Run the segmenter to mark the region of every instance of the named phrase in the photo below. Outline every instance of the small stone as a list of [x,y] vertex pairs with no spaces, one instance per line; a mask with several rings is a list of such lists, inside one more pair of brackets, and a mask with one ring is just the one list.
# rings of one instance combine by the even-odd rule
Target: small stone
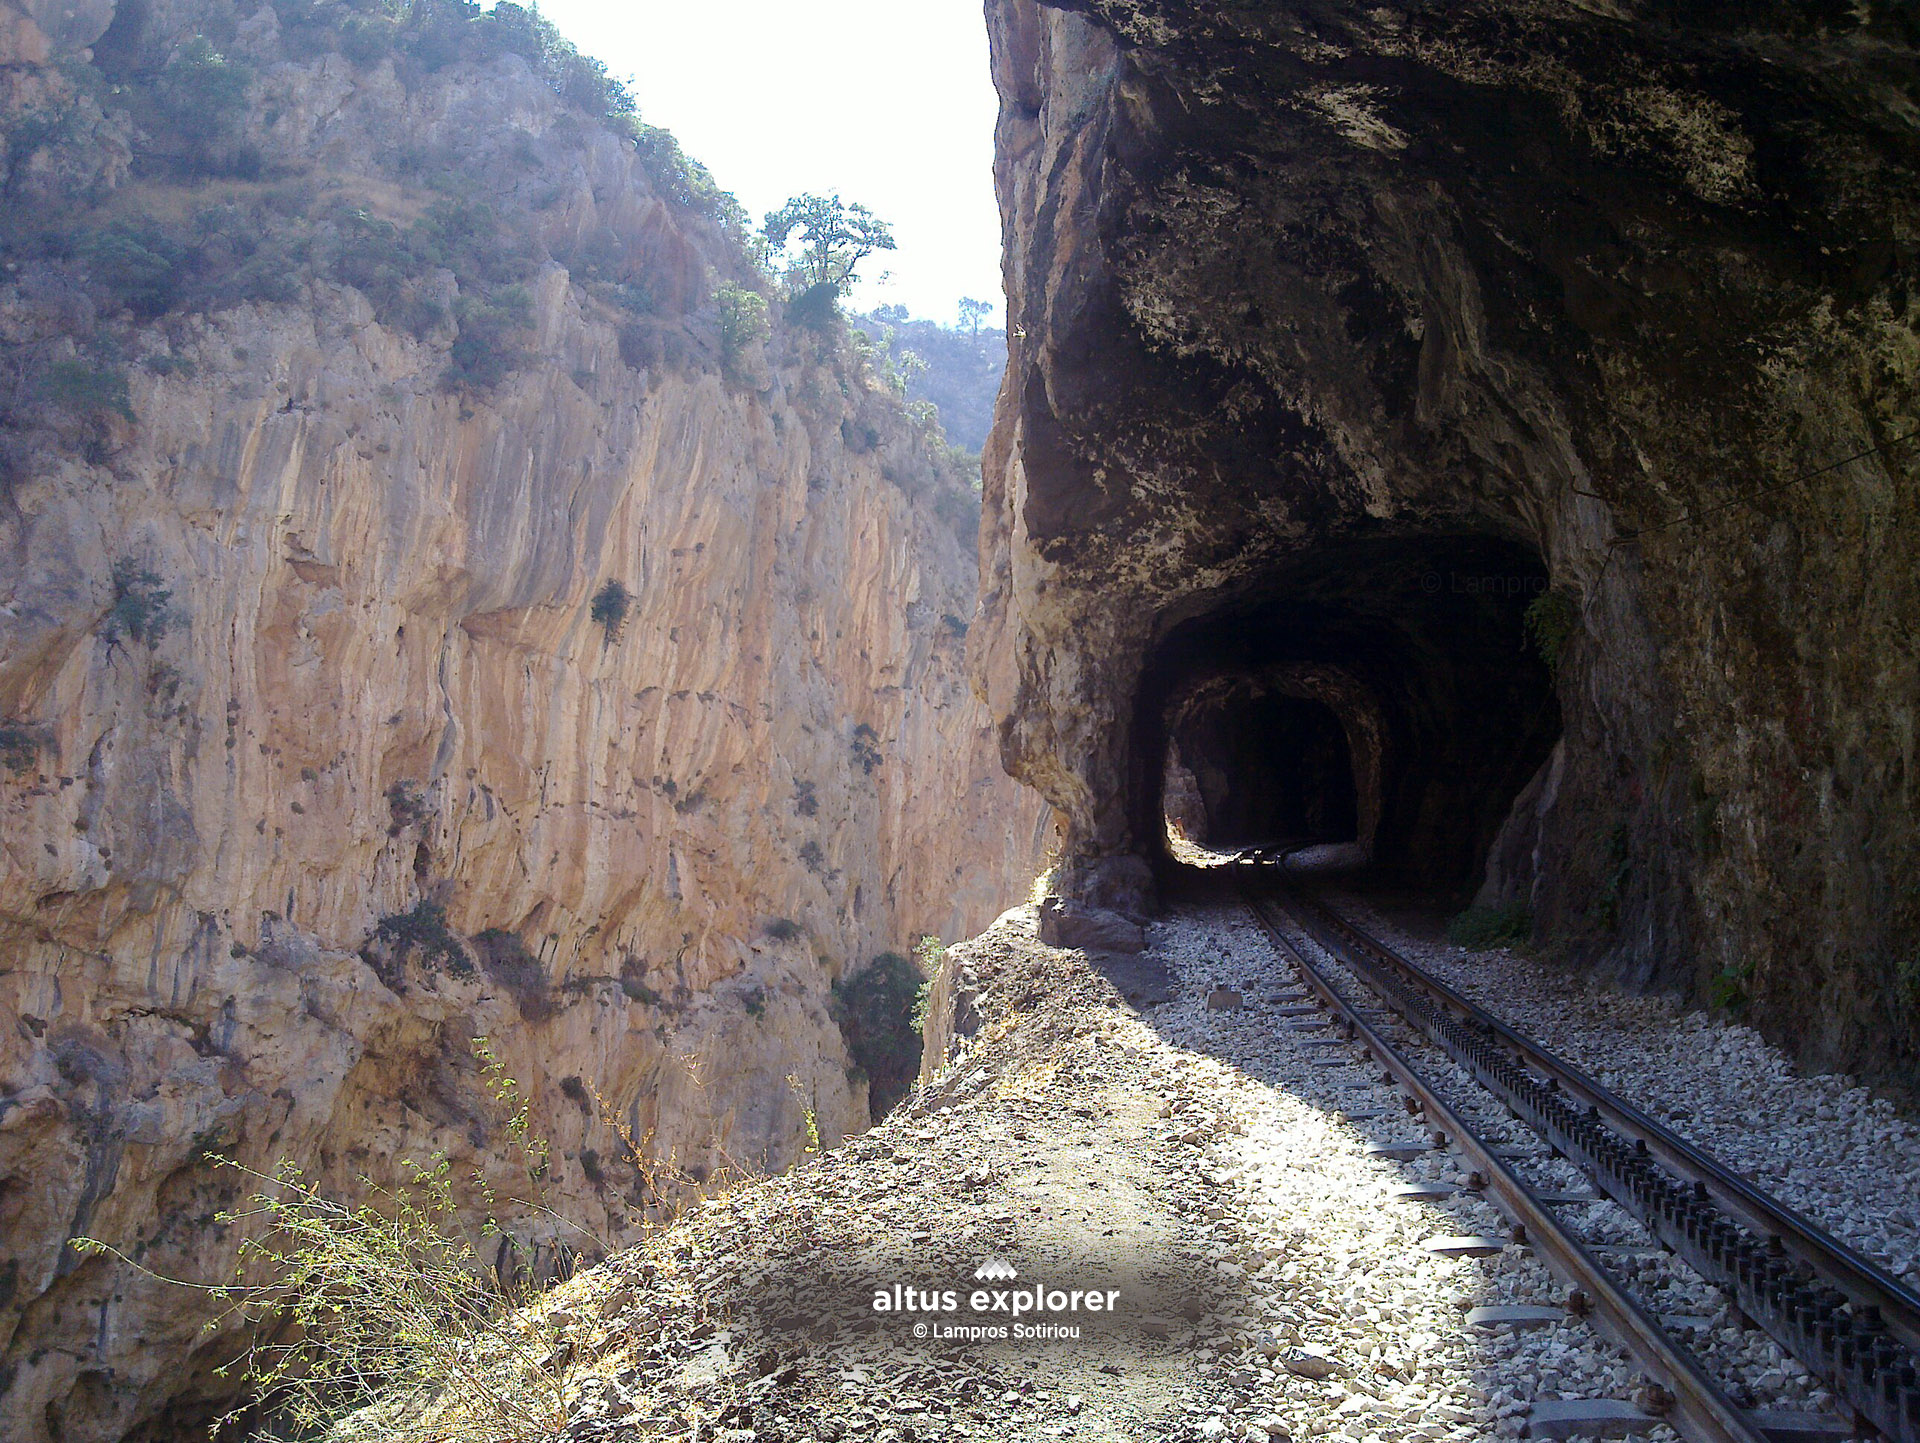
[[1342,1371],[1341,1366],[1332,1360],[1312,1352],[1298,1351],[1286,1357],[1283,1364],[1287,1371],[1295,1376],[1317,1381],[1325,1379]]

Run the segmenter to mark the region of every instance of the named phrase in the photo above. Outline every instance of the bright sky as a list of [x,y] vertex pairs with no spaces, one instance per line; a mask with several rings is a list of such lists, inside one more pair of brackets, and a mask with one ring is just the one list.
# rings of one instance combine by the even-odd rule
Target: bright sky
[[954,324],[963,294],[995,303],[994,324],[1002,322],[999,218],[990,175],[996,112],[981,0],[579,0],[540,0],[540,9],[579,49],[604,61],[615,75],[631,78],[643,120],[672,130],[688,154],[703,162],[758,222],[795,193],[838,191],[845,201],[864,203],[892,225],[899,250],[868,258],[853,304],[862,311],[883,303],[905,304],[914,315]]

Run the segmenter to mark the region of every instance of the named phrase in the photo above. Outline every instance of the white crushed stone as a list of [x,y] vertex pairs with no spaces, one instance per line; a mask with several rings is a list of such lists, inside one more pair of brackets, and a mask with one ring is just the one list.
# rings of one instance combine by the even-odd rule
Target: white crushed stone
[[[1367,1141],[1423,1137],[1373,1066],[1323,1067],[1316,1062],[1333,1051],[1312,1043],[1322,1033],[1284,1028],[1264,1000],[1293,985],[1292,973],[1238,905],[1184,907],[1153,929],[1153,950],[1179,972],[1181,997],[1150,1014],[1157,1031],[1197,1056],[1188,1073],[1212,1073],[1216,1098],[1210,1127],[1177,1113],[1166,1120],[1169,1134],[1205,1150],[1202,1176],[1217,1185],[1223,1200],[1212,1228],[1220,1266],[1239,1269],[1248,1282],[1247,1316],[1231,1320],[1232,1349],[1196,1354],[1198,1365],[1224,1377],[1236,1402],[1226,1428],[1197,1435],[1268,1439],[1279,1426],[1296,1438],[1326,1437],[1394,1443],[1518,1436],[1532,1401],[1555,1397],[1636,1399],[1641,1380],[1625,1353],[1579,1319],[1525,1332],[1468,1327],[1465,1310],[1480,1303],[1563,1303],[1565,1293],[1528,1249],[1512,1247],[1492,1257],[1449,1259],[1422,1250],[1424,1240],[1448,1234],[1506,1234],[1508,1224],[1491,1204],[1468,1192],[1439,1202],[1390,1202],[1391,1190],[1410,1181],[1462,1182],[1457,1159],[1436,1151],[1402,1164],[1362,1154]],[[1216,984],[1239,990],[1248,1005],[1236,1010],[1208,1011],[1204,998]],[[1295,1376],[1307,1354],[1337,1365],[1325,1379]],[[1386,1106],[1395,1113],[1371,1122],[1348,1122],[1343,1112]],[[1664,1440],[1677,1436],[1658,1424],[1645,1437]]]
[[1582,977],[1503,950],[1473,953],[1410,936],[1358,897],[1334,894],[1328,900],[1410,959],[1522,1032],[1530,1034],[1677,1133],[1709,1152],[1915,1288],[1920,1288],[1920,1125],[1902,1118],[1891,1103],[1842,1075],[1800,1075],[1790,1058],[1750,1027],[1682,1008],[1669,998],[1631,996],[1586,985]]

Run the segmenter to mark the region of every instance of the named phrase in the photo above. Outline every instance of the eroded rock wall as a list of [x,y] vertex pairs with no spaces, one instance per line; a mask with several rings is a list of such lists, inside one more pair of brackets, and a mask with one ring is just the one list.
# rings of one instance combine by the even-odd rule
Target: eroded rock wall
[[[1338,546],[1424,546],[1413,586],[1453,594],[1452,538],[1487,537],[1540,558],[1572,621],[1553,680],[1565,742],[1495,853],[1525,869],[1499,884],[1531,901],[1545,945],[1644,982],[1714,989],[1808,1058],[1912,1082],[1920,1046],[1920,843],[1913,821],[1920,528],[1915,251],[1915,29],[1901,7],[1530,3],[1374,6],[1322,0],[1226,7],[1175,0],[992,0],[1012,359],[989,457],[979,682],[1000,722],[1008,765],[1062,809],[1070,834],[1059,886],[1083,897],[1139,906],[1159,847],[1161,756],[1140,756],[1139,678],[1182,623],[1230,608],[1284,607],[1293,574]],[[1494,690],[1454,711],[1506,705]],[[1526,651],[1513,610],[1515,668]]]
[[[231,1328],[204,1334],[207,1299],[67,1247],[78,1234],[107,1240],[159,1274],[206,1282],[229,1276],[242,1228],[214,1221],[254,1185],[206,1154],[268,1173],[284,1157],[339,1194],[438,1152],[515,1198],[529,1189],[472,1047],[486,1036],[554,1148],[543,1197],[569,1225],[518,1211],[512,1224],[542,1267],[625,1239],[672,1186],[645,1175],[781,1168],[801,1153],[811,1120],[828,1144],[867,1125],[867,1091],[830,1013],[830,988],[879,953],[979,929],[1037,869],[1039,804],[1001,772],[987,715],[967,689],[962,652],[976,584],[963,481],[836,335],[784,325],[717,361],[711,289],[746,274],[717,224],[662,191],[631,143],[580,119],[514,56],[407,77],[333,53],[288,59],[265,9],[253,18],[251,135],[273,175],[406,220],[424,204],[370,164],[381,138],[516,151],[546,254],[589,240],[656,305],[651,360],[622,359],[627,314],[550,258],[528,277],[523,353],[495,387],[449,385],[452,321],[414,333],[380,321],[362,292],[321,275],[301,275],[296,298],[142,317],[105,314],[54,264],[13,267],[0,292],[8,344],[63,355],[107,331],[128,359],[128,411],[12,432],[0,531],[0,1113],[0,1433],[24,1440],[191,1434],[238,1344]],[[101,198],[126,181],[127,149],[26,156],[15,179],[84,163]],[[143,209],[207,202],[209,189],[145,181]],[[628,1165],[623,1128],[649,1164]]]

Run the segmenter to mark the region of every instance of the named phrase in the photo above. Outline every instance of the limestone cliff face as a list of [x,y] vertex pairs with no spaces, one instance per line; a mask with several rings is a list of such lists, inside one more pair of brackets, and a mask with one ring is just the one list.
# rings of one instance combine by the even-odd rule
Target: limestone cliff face
[[[964,484],[836,337],[780,323],[718,364],[711,290],[745,273],[717,223],[666,193],[633,145],[581,118],[514,55],[408,77],[332,53],[290,59],[264,9],[226,43],[255,59],[247,133],[274,175],[211,187],[301,183],[405,220],[421,201],[367,162],[383,136],[466,150],[468,173],[484,173],[488,146],[534,157],[489,197],[505,213],[539,190],[515,363],[493,387],[449,388],[453,320],[411,331],[382,321],[359,288],[306,273],[289,299],[114,315],[51,263],[22,262],[0,288],[8,344],[58,361],[108,333],[127,364],[127,407],[15,426],[0,523],[0,1287],[0,1431],[22,1440],[190,1431],[234,1338],[203,1335],[204,1301],[66,1247],[80,1233],[108,1240],[162,1274],[214,1280],[230,1271],[239,1231],[212,1221],[244,1189],[208,1152],[263,1170],[291,1157],[332,1188],[438,1151],[510,1189],[514,1175],[471,1043],[488,1037],[555,1149],[546,1201],[588,1234],[518,1220],[543,1257],[621,1240],[660,1196],[625,1161],[620,1129],[696,1182],[722,1169],[781,1168],[806,1144],[808,1110],[829,1143],[867,1123],[867,1092],[830,1014],[830,985],[925,933],[964,936],[1021,892],[1037,864],[1038,804],[1000,772],[988,717],[966,688],[963,655],[975,584]],[[633,320],[558,260],[588,240],[613,279],[648,286],[652,352],[633,365]],[[15,157],[15,180],[87,165],[104,204],[127,178],[123,147]],[[8,10],[16,63],[99,39],[106,10],[88,33],[45,32]],[[454,275],[425,277],[460,315]],[[145,210],[182,203],[145,179]]]
[[[1066,814],[1070,841],[1059,885],[1086,898],[1139,906],[1161,851],[1166,703],[1215,672],[1326,676],[1382,725],[1355,760],[1383,778],[1376,855],[1465,899],[1491,850],[1490,898],[1529,900],[1548,943],[1641,980],[1715,988],[1809,1058],[1911,1080],[1920,1057],[1920,837],[1913,824],[1917,590],[1916,231],[1915,30],[1899,6],[1482,3],[1385,7],[1320,0],[1232,7],[1174,0],[993,0],[1013,356],[989,457],[981,683],[1000,722],[1008,763]],[[1549,589],[1550,675],[1527,646],[1520,609]]]

